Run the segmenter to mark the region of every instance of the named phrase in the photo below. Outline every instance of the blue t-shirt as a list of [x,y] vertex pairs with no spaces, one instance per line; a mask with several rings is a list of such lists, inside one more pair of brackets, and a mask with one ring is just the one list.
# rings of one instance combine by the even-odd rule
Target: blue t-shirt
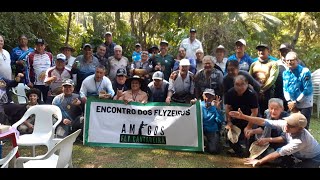
[[[245,53],[243,57],[241,59],[239,63],[239,69],[242,70],[246,71],[248,72],[250,68],[250,67],[253,62],[252,58],[246,53]],[[237,59],[236,54],[231,55],[228,59],[228,61],[233,60],[238,60],[238,57]],[[226,71],[225,75],[227,73]],[[226,70],[227,72],[227,69]]]

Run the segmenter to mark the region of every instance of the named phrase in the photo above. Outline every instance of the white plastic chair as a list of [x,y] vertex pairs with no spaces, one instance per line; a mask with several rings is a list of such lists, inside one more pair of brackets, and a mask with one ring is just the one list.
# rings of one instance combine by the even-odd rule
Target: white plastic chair
[[56,144],[51,150],[44,155],[35,157],[21,157],[17,158],[15,166],[17,168],[66,168],[70,167],[71,168],[73,167],[72,162],[72,155],[73,145],[77,137],[80,133],[82,129],[80,129],[75,132],[69,135]]
[[316,104],[317,108],[317,118],[319,118],[320,108],[320,71],[314,71],[316,72],[312,73],[312,74],[311,78],[312,76],[313,93],[313,103]]
[[3,159],[0,159],[0,162],[1,168],[8,168],[9,166],[9,162],[14,159],[15,156],[18,150],[18,146],[14,147]]
[[[55,134],[55,130],[58,125],[62,120],[62,115],[61,111],[59,107],[54,105],[36,105],[31,107],[27,110],[22,118],[14,124],[11,126],[16,129],[17,129],[18,126],[28,119],[30,115],[35,114],[35,120],[33,132],[32,134],[26,134],[22,135],[17,138],[17,144],[20,146],[32,146],[33,150],[33,156],[35,156],[35,146],[42,145],[46,145],[49,151],[54,145],[55,144],[53,140]],[[58,120],[53,124],[53,115],[55,115],[56,116]]]
[[20,104],[26,104],[28,101],[28,99],[26,95],[26,91],[24,90],[29,90],[30,88],[26,85],[23,83],[17,83],[19,84],[15,87],[13,87],[11,91],[17,96],[18,102]]

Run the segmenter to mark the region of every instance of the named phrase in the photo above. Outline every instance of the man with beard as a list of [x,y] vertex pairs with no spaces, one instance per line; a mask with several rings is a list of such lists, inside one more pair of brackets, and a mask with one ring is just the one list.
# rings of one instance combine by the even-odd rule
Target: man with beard
[[223,75],[221,71],[215,68],[214,69],[214,64],[213,57],[211,56],[204,56],[203,60],[204,68],[205,69],[200,70],[195,76],[195,94],[197,99],[201,99],[203,92],[206,88],[213,89],[214,89],[216,95],[222,97],[223,93],[222,92],[223,79]]
[[169,88],[168,94],[166,99],[166,103],[170,104],[171,100],[174,102],[183,103],[190,103],[190,102],[194,97],[194,77],[193,73],[189,71],[190,65],[190,63],[188,59],[182,59],[180,62],[180,66],[178,71],[175,71],[171,73],[169,80]]
[[264,44],[259,44],[256,48],[258,51],[258,61],[254,62],[250,67],[249,74],[261,84],[261,86],[260,91],[258,95],[259,101],[259,105],[260,115],[263,115],[265,110],[268,109],[268,101],[269,99],[274,97],[274,93],[275,83],[279,73],[279,68],[277,63],[269,58],[269,49],[268,45]]

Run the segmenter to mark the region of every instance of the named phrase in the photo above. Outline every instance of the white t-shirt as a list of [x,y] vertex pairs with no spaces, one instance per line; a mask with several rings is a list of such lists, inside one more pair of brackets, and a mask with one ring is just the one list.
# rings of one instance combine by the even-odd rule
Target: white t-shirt
[[109,78],[105,76],[103,77],[102,81],[98,82],[95,81],[95,74],[93,74],[84,79],[81,86],[80,91],[80,96],[81,98],[86,97],[89,95],[98,95],[100,91],[105,90],[109,95],[110,93],[112,98],[115,94],[115,93],[113,89],[112,84]]
[[196,59],[196,50],[198,49],[202,49],[203,51],[202,43],[197,39],[195,39],[191,44],[190,38],[185,38],[187,39],[184,39],[181,43],[180,47],[182,47],[186,49],[186,58],[189,59]]
[[11,64],[11,60],[10,55],[8,51],[4,49],[3,48],[1,53],[0,51],[0,77],[3,77],[7,79],[12,80],[12,75]]

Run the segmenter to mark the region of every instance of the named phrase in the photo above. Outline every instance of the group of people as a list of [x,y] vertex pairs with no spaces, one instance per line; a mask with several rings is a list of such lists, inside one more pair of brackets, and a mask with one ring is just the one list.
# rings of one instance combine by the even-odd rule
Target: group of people
[[[277,125],[276,121],[262,120],[252,117],[262,117],[276,120],[284,117],[285,112],[301,114],[305,119],[305,125],[298,125],[301,129],[295,133],[303,132],[315,147],[319,146],[307,130],[309,126],[313,106],[311,75],[309,70],[298,57],[289,43],[281,44],[279,51],[280,58],[278,59],[270,55],[270,47],[266,44],[260,44],[256,46],[258,57],[254,59],[244,51],[247,45],[245,39],[240,39],[235,42],[235,53],[227,57],[226,50],[223,45],[219,45],[214,51],[214,55],[204,55],[202,44],[196,37],[196,29],[191,28],[189,37],[181,41],[176,58],[168,52],[169,42],[162,40],[158,46],[153,46],[148,49],[143,49],[140,43],[135,44],[135,49],[130,60],[122,55],[123,48],[112,41],[112,32],[105,32],[105,43],[98,46],[94,54],[92,44],[84,44],[82,48],[83,53],[76,57],[71,56],[75,50],[68,44],[60,48],[61,53],[54,56],[46,50],[46,44],[44,39],[36,39],[34,48],[29,47],[26,35],[19,36],[19,44],[10,54],[3,49],[4,39],[0,34],[0,108],[0,112],[8,117],[10,125],[17,121],[24,113],[28,107],[41,103],[54,104],[62,110],[63,120],[60,126],[59,136],[64,137],[83,126],[83,120],[84,106],[88,96],[97,96],[104,99],[120,100],[127,104],[131,102],[145,103],[149,102],[182,103],[194,103],[199,100],[201,101],[204,133],[206,141],[206,151],[210,153],[221,153],[220,136],[223,123],[230,131],[235,125],[242,130],[237,143],[228,142],[237,156],[248,157],[249,147],[255,140],[254,134],[260,134],[268,128],[258,127],[255,123],[261,126]],[[276,146],[277,157],[296,153],[300,153],[301,148],[296,150],[277,150],[288,146],[292,133],[278,130],[280,132],[267,134],[276,142],[283,143],[283,146]],[[15,86],[19,83],[26,83],[31,89],[28,94],[29,102],[27,106],[12,103],[10,88]],[[20,128],[26,133],[32,132],[32,118]],[[302,155],[297,157],[311,158],[318,157],[320,151],[312,148],[313,152],[306,156]],[[248,162],[255,165],[262,164],[265,160]],[[10,66],[14,67],[14,80],[12,80],[12,70]],[[285,127],[285,121],[280,121],[281,127]],[[16,118],[11,118],[14,112]]]

